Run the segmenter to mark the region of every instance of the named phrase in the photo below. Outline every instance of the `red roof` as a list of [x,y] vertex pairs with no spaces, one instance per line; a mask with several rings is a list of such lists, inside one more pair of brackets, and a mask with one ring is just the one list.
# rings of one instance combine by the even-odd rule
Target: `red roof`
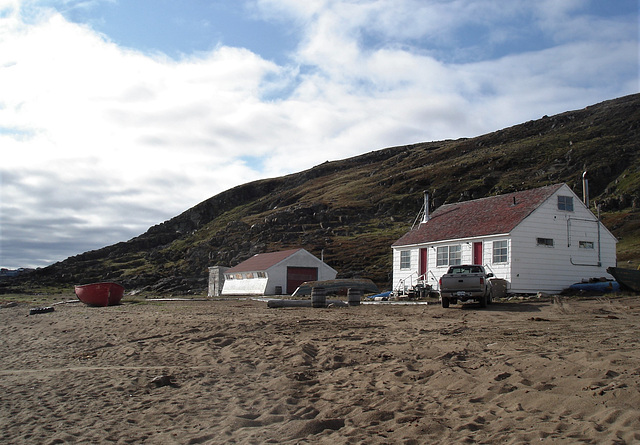
[[227,273],[244,272],[264,271],[277,264],[299,251],[304,249],[298,248],[299,249],[294,249],[276,252],[257,254],[250,258],[226,271]]
[[509,233],[545,201],[565,184],[556,184],[549,186],[453,204],[443,205],[431,214],[429,220],[410,231],[393,244],[393,246],[402,246],[427,243],[431,242]]

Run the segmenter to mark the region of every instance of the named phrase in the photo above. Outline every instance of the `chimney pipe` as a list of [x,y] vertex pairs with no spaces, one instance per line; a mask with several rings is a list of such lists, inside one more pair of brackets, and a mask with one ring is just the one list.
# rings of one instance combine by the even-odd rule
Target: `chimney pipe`
[[426,223],[429,219],[429,195],[427,191],[424,191],[424,211],[423,216],[422,223]]
[[583,173],[582,177],[583,187],[583,201],[587,208],[589,207],[589,193],[588,184],[587,173],[586,169]]

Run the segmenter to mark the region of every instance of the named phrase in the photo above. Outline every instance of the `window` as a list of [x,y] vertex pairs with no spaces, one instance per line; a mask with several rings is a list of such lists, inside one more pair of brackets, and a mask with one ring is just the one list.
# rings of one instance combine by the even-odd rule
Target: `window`
[[455,267],[455,266],[451,269],[451,273],[458,274],[480,273],[482,273],[482,268],[478,266],[468,265],[464,265],[466,266],[461,266]]
[[231,280],[234,279],[234,275],[232,274],[226,274],[226,278],[227,280]]
[[569,196],[563,196],[559,195],[558,198],[558,209],[561,210],[568,211],[572,211],[574,210],[573,205],[573,197]]
[[506,239],[501,241],[493,241],[493,263],[506,263],[508,260],[508,243]]
[[260,278],[266,278],[266,273],[264,272],[257,272],[257,277]]
[[407,250],[400,252],[400,268],[403,269],[410,269],[411,265],[411,251]]
[[538,246],[542,246],[553,247],[554,245],[554,240],[549,238],[537,238],[537,244]]
[[443,246],[445,247],[438,247],[437,250],[437,266],[444,266],[448,265],[448,246]]
[[461,245],[453,245],[451,246],[442,246],[437,248],[437,266],[457,265],[461,265]]
[[254,274],[251,272],[249,272],[245,274],[245,278],[248,279],[252,279],[254,278]]
[[462,263],[461,260],[461,245],[456,245],[454,246],[449,246],[449,265],[459,265]]
[[594,249],[594,243],[590,241],[579,241],[579,248],[588,249]]

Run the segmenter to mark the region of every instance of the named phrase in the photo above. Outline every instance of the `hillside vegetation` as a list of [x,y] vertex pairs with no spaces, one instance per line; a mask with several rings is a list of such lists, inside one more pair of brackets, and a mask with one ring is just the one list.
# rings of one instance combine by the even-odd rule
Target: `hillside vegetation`
[[597,214],[595,203],[599,204],[603,222],[618,238],[618,263],[640,264],[640,94],[605,102],[582,109],[532,121],[470,139],[449,140],[386,148],[348,159],[324,163],[300,173],[248,183],[223,192],[130,240],[72,257],[3,285],[7,291],[68,287],[74,284],[108,280],[121,282],[129,289],[160,293],[206,293],[207,268],[214,265],[233,266],[255,254],[302,246],[339,271],[339,277],[371,277],[383,290],[391,287],[391,244],[409,229],[421,210],[424,189],[430,192],[432,209],[444,204],[564,182],[582,197],[581,173],[588,171],[592,211]]

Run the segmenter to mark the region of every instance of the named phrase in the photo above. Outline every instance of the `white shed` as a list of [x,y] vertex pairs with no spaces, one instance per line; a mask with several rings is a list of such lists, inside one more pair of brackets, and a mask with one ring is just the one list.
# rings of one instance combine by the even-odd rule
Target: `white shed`
[[292,294],[300,284],[306,281],[334,280],[338,272],[303,248],[255,255],[247,260],[225,271],[222,295],[269,295]]
[[437,291],[439,280],[451,264],[482,264],[497,277],[506,280],[508,293],[559,292],[574,283],[594,277],[611,277],[606,271],[607,267],[616,265],[616,239],[566,184],[557,184],[540,188],[441,206],[428,217],[428,211],[420,225],[411,230],[392,245],[393,257],[393,289],[408,288],[423,281]]

